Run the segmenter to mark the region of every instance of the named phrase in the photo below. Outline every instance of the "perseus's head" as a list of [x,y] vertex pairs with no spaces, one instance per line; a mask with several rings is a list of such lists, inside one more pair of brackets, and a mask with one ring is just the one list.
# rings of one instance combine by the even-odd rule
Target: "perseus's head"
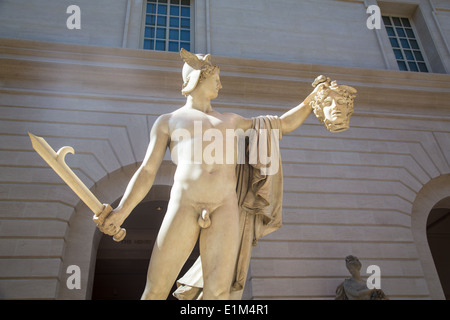
[[331,82],[323,76],[320,76],[314,81],[313,86],[315,87],[320,86],[315,97],[311,102],[311,105],[316,116],[325,126],[330,132],[337,132],[347,130],[349,127],[350,118],[353,113],[354,107],[354,100],[356,96],[357,90],[352,87],[344,85],[338,85],[335,80]]
[[181,49],[180,54],[184,61],[185,62],[183,67],[182,72],[183,83],[181,91],[183,95],[187,96],[197,87],[199,83],[214,75],[218,76],[220,69],[217,65],[213,65],[211,62],[211,54],[202,55],[204,54],[193,54],[188,51],[184,49]]

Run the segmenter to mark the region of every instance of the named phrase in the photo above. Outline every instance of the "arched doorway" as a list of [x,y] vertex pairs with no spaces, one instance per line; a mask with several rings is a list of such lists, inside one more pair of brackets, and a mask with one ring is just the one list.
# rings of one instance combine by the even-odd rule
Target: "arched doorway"
[[[88,207],[80,200],[73,213],[70,220],[70,227],[65,238],[66,245],[65,247],[58,292],[58,299],[64,300],[83,299],[91,299],[95,275],[95,268],[97,260],[97,253],[103,236],[92,220],[92,213]],[[110,173],[96,183],[90,190],[104,203],[108,203],[115,207],[118,203],[122,195],[131,178],[138,168],[138,164],[131,164],[120,168]],[[176,167],[170,160],[163,160],[157,174],[152,188],[146,197],[136,209],[141,205],[145,207],[147,202],[152,201],[168,201]],[[69,275],[65,272],[70,265],[77,265],[81,271],[81,288],[76,290],[70,290],[65,283]],[[157,219],[157,215],[150,212],[144,216],[148,219]],[[155,222],[149,221],[148,225],[155,225],[159,231],[160,222]],[[130,240],[132,236],[131,230],[128,230],[126,239]],[[131,217],[136,215],[132,214],[126,222],[134,224]],[[108,235],[104,238],[118,245],[121,243],[115,243]],[[146,254],[150,257],[151,248]],[[146,263],[148,266],[148,259]]]
[[[124,223],[123,227],[127,230],[127,237],[121,242],[114,242],[110,236],[103,235],[99,244],[95,269],[92,296],[92,300],[135,300],[140,299],[145,286],[148,265],[156,238],[167,208],[170,186],[154,186],[150,194],[133,211]],[[184,274],[190,268],[200,253],[197,245],[180,273]],[[176,299],[170,295],[168,299]],[[118,201],[112,205],[117,206]],[[175,290],[176,284],[171,292]]]
[[446,299],[450,301],[450,253],[449,249],[450,241],[450,196],[440,201],[434,206],[429,215],[427,221],[427,238],[430,249],[443,291]]
[[167,201],[156,200],[144,202],[138,205],[124,223],[124,227],[127,231],[127,237],[121,242],[116,242],[109,236],[103,235],[99,244],[95,269],[92,295],[92,299],[118,299],[122,300],[131,299],[139,299],[144,289],[147,268],[153,245],[156,234],[164,216]]
[[[440,237],[440,241],[436,236],[436,230],[446,230],[447,235],[449,228],[444,226],[446,223],[445,210],[439,210],[450,208],[449,202],[450,194],[450,174],[445,174],[431,180],[423,186],[421,190],[419,191],[413,204],[411,218],[411,228],[417,253],[423,270],[424,278],[427,284],[431,299],[446,299],[446,295],[443,288],[446,284],[441,281],[440,270],[444,269],[444,273],[448,275],[449,271],[442,267],[445,263],[441,258],[436,258],[440,253],[436,254],[436,250],[440,251],[442,244],[441,240],[446,238]],[[448,251],[448,241],[447,239],[447,253]],[[435,250],[435,254],[431,253]]]
[[[170,186],[157,185],[153,187],[147,196],[133,211],[124,223],[123,227],[127,230],[127,236],[122,242],[116,242],[109,236],[103,235],[99,244],[95,269],[92,296],[92,300],[135,300],[140,299],[145,286],[147,271],[152,250],[166,211],[170,192]],[[192,265],[199,255],[199,250],[197,245],[182,270],[181,275],[185,273]],[[111,205],[116,207],[120,199]],[[177,288],[175,283],[171,293]],[[176,299],[169,295],[168,300]]]

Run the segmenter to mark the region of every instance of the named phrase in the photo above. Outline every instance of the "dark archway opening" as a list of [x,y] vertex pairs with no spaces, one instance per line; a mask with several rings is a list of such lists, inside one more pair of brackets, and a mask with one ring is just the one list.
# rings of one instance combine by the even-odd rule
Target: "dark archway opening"
[[450,253],[449,249],[450,245],[450,197],[448,197],[439,202],[431,211],[427,220],[427,238],[430,249],[446,300],[450,300]]
[[[152,249],[167,208],[168,200],[149,200],[138,205],[127,219],[123,225],[127,231],[127,237],[121,242],[114,242],[110,236],[103,235],[98,246],[92,296],[92,300],[135,300],[140,299],[145,286],[147,271]],[[199,254],[199,250],[197,245],[180,273],[181,276],[190,268],[197,258]],[[176,299],[170,294],[168,300]],[[171,292],[177,288],[175,282]]]

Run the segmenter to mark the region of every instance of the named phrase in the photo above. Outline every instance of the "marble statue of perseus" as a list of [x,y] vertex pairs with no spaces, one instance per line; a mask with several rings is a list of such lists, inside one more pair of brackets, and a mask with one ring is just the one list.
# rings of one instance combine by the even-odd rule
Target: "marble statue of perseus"
[[[354,88],[337,84],[324,76],[318,77],[313,84],[314,90],[298,105],[280,116],[265,116],[250,118],[231,113],[220,113],[212,108],[211,101],[216,98],[221,87],[220,68],[212,63],[210,54],[194,54],[182,49],[180,54],[184,61],[182,94],[186,97],[185,105],[170,113],[159,115],[151,130],[149,146],[142,163],[131,179],[118,206],[110,212],[99,228],[102,232],[112,235],[116,234],[125,220],[150,190],[167,148],[177,164],[167,210],[156,240],[150,260],[145,288],[141,299],[166,299],[184,264],[199,239],[200,257],[191,269],[177,282],[180,288],[173,294],[180,299],[240,299],[247,274],[252,246],[261,237],[281,227],[282,174],[280,165],[270,172],[262,170],[280,160],[278,142],[281,137],[299,127],[312,111],[329,130],[335,132],[347,129],[356,92]],[[236,150],[241,136],[247,136],[246,153],[251,157],[256,154],[256,161],[238,161],[238,152],[224,154],[217,148],[211,148],[213,138],[217,140],[214,147],[233,144]],[[260,152],[261,148],[270,155],[271,164]],[[224,161],[216,161],[222,156]],[[230,139],[230,129],[233,133]]]

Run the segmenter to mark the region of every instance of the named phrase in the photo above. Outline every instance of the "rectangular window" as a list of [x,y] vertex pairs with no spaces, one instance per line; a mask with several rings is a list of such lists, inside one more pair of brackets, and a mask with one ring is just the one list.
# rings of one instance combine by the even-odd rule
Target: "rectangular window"
[[143,48],[150,50],[171,51],[178,52],[183,48],[189,51],[191,50],[191,7],[190,0],[147,0],[146,9],[144,37]]
[[407,71],[424,72],[428,72],[428,69],[413,28],[408,18],[387,16],[382,16],[390,42],[393,49],[396,60],[400,70]]

